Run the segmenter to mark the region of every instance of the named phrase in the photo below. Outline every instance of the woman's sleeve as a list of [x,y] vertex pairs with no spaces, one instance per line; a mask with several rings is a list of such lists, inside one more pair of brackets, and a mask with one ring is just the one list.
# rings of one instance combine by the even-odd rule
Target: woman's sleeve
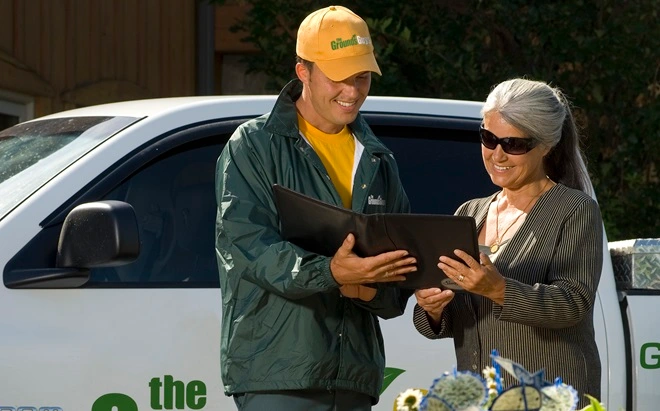
[[582,321],[590,314],[593,307],[602,267],[603,251],[603,227],[600,213],[597,203],[590,199],[579,204],[562,224],[547,274],[547,283],[526,284],[506,277],[506,284],[504,306],[493,304],[494,314],[499,320],[546,328],[562,328],[574,326]]
[[440,324],[437,326],[432,325],[429,317],[424,309],[418,305],[415,305],[413,315],[413,323],[418,332],[427,338],[432,339],[449,338],[453,336],[451,332],[451,316],[449,312],[449,308],[453,302],[445,308],[442,315]]

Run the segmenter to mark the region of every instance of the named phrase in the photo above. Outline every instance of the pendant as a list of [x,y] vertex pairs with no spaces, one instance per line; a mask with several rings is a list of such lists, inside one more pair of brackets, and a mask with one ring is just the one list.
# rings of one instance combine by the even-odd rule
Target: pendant
[[491,253],[493,254],[497,252],[499,248],[499,244],[497,243],[495,243],[491,245],[490,248]]

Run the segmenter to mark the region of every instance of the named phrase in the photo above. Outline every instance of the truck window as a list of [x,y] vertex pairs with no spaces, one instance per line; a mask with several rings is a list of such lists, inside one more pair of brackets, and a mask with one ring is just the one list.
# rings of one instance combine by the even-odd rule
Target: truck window
[[131,287],[217,287],[219,282],[214,249],[214,236],[216,211],[214,188],[215,163],[222,147],[220,143],[181,151],[155,161],[144,167],[108,194],[104,199],[125,201],[133,206],[138,222],[141,246],[140,256],[132,263],[118,267],[98,268],[92,270],[91,286],[120,285]]
[[483,166],[477,130],[463,130],[414,127],[389,127],[372,127],[384,144],[393,151],[399,167],[400,175],[414,213],[453,214],[461,204],[469,199],[486,196],[496,191],[497,187],[492,184]]
[[[124,201],[134,206],[138,221],[141,239],[141,253],[137,260],[124,266],[92,269],[92,286],[147,287],[192,287],[196,288],[219,287],[214,244],[216,207],[214,190],[215,164],[222,148],[221,143],[181,151],[148,164],[103,198]],[[398,163],[403,183],[411,202],[413,212],[452,214],[459,205],[471,198],[488,195],[495,190],[483,167],[476,129],[471,131],[406,126],[384,127],[374,125],[374,130],[384,143],[393,151]]]
[[[139,257],[131,263],[120,266],[91,269],[91,278],[85,287],[122,288],[217,288],[219,284],[214,244],[216,207],[215,198],[215,164],[224,144],[234,127],[200,140],[189,139],[162,151],[156,148],[150,149],[152,153],[166,153],[154,157],[145,164],[132,166],[126,177],[119,177],[114,185],[87,198],[83,201],[110,200],[125,201],[133,206],[137,217],[140,235],[141,251]],[[452,214],[459,205],[471,198],[488,195],[495,190],[484,170],[477,133],[477,126],[467,121],[454,127],[441,122],[439,126],[421,124],[415,119],[402,123],[394,117],[387,117],[388,124],[371,123],[374,132],[393,152],[398,163],[402,180],[411,202],[413,212]],[[51,224],[33,245],[28,245],[12,263],[10,268],[48,267],[57,243],[58,225]],[[52,251],[35,253],[35,249]]]
[[130,117],[74,117],[39,120],[20,124],[0,132],[0,220],[40,187],[89,151],[128,125],[139,119]]

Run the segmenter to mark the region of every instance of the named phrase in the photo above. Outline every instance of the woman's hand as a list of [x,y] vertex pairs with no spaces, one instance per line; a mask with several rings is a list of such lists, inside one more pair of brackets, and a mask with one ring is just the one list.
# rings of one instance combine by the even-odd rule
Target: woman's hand
[[420,289],[415,291],[415,296],[417,300],[417,304],[426,311],[430,319],[434,321],[433,325],[438,325],[439,323],[444,309],[454,296],[454,292],[450,290],[442,290],[438,288],[432,288],[428,289]]
[[497,304],[504,305],[504,294],[506,283],[504,278],[490,260],[486,254],[480,252],[480,258],[481,262],[478,262],[468,254],[461,250],[454,250],[455,255],[461,260],[459,260],[444,256],[440,257],[438,267],[450,278],[464,289],[470,292],[487,297]]

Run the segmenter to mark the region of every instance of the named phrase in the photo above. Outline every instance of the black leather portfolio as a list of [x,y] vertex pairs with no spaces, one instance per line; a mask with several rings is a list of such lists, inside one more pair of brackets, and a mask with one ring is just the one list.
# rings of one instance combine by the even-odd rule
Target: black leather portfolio
[[413,289],[436,287],[461,291],[461,287],[446,276],[437,266],[440,255],[455,257],[452,250],[460,249],[468,253],[478,260],[478,245],[475,220],[471,217],[448,215],[389,213],[367,214],[359,213],[323,202],[279,185],[272,185],[280,220],[280,230],[282,238],[308,251],[330,257],[334,255],[349,233],[354,233],[357,242],[353,250],[360,257],[374,256],[384,252],[399,250],[406,250],[417,259],[417,272],[408,274],[405,281],[392,283],[404,288]]

